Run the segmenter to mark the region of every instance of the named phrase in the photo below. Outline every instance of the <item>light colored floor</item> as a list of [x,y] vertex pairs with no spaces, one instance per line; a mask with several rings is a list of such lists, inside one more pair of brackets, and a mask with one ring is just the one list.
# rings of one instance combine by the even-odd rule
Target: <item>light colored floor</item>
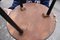
[[48,37],[48,40],[60,40],[60,1],[57,1],[53,9],[53,11],[56,15],[57,19],[56,27],[54,32],[49,39]]
[[[57,1],[53,9],[53,11],[56,15],[57,16],[57,20],[56,27],[54,33],[46,40],[60,40],[60,1]],[[3,27],[0,26],[0,40],[14,40],[8,33],[7,28],[3,25],[2,25]],[[2,8],[6,8],[10,7],[13,0],[2,0],[2,3],[1,1],[0,5]],[[0,15],[0,19],[1,21],[1,17]],[[2,24],[4,24],[4,20],[3,23]],[[3,19],[2,18],[2,20],[3,20]]]

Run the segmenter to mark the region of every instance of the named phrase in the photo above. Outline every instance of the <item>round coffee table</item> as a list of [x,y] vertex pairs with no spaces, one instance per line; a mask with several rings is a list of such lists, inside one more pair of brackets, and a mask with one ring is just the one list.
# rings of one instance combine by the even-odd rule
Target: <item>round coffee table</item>
[[43,15],[42,14],[47,12],[48,10],[49,9],[45,6],[41,4],[33,3],[26,3],[25,5],[24,3],[25,10],[21,11],[20,8],[20,6],[18,6],[11,12],[9,16],[10,16],[13,21],[20,27],[23,31],[24,32],[22,36],[20,35],[19,34],[17,30],[12,26],[8,23],[7,22],[7,27],[9,31],[9,32],[15,39],[20,40],[44,40],[48,38],[54,31],[56,24],[56,18],[52,12],[49,16],[50,17],[45,17],[47,18],[43,17]]

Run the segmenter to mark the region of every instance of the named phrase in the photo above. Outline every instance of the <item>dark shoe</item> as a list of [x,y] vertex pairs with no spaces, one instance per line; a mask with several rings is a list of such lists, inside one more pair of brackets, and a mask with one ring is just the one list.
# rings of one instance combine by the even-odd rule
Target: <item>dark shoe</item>
[[35,0],[31,0],[33,4],[35,1]]

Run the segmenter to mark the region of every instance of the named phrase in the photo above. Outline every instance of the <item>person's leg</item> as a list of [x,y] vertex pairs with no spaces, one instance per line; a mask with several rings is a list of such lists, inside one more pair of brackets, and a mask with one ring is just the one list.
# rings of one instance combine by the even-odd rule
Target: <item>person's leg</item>
[[14,0],[14,1],[11,7],[8,8],[13,10],[16,6],[21,5],[22,1],[24,3],[26,3],[26,0]]
[[13,10],[16,6],[20,5],[19,4],[19,0],[14,0],[14,1],[11,7],[8,8],[11,9]]
[[40,0],[40,3],[48,7],[49,7],[49,1],[51,0]]
[[19,0],[14,0],[12,6],[7,9],[8,8],[4,8],[5,12],[9,15],[12,10],[17,6],[19,5]]

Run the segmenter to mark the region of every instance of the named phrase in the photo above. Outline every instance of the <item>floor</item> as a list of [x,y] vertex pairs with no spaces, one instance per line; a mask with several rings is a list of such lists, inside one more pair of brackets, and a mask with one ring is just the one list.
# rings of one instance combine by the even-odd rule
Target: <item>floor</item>
[[[54,33],[46,40],[60,40],[60,1],[57,1],[52,11],[56,14],[57,21],[55,30]],[[2,24],[0,24],[0,40],[16,40],[10,36],[8,32],[6,26],[5,28],[6,24],[5,26],[6,22],[5,24],[6,21],[0,16],[0,20],[2,21]],[[0,5],[2,8],[6,8],[10,7],[13,1],[14,0],[2,0],[2,3],[1,1]]]

